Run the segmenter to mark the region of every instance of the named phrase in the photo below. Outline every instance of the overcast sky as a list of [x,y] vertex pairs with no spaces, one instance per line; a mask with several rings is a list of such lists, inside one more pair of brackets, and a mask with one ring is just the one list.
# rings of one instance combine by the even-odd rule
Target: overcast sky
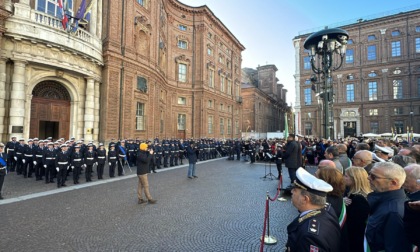
[[355,21],[360,18],[365,18],[372,15],[389,13],[401,9],[420,9],[420,0],[366,0],[342,1],[324,0],[320,1],[308,0],[195,0],[178,0],[190,6],[198,6],[207,5],[213,12],[246,48],[242,55],[242,68],[246,67],[255,68],[259,65],[274,64],[278,67],[277,77],[280,81],[289,91],[287,102],[295,104],[294,72],[295,73],[293,39],[300,32],[350,20]]

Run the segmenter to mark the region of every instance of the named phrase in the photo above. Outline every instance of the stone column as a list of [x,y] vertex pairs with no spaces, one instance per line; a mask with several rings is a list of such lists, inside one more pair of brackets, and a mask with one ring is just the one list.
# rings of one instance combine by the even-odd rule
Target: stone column
[[94,111],[95,107],[94,102],[94,79],[90,77],[87,79],[85,95],[85,99],[84,128],[84,137],[85,141],[88,141],[93,140],[93,133],[92,131],[94,127]]
[[98,0],[97,3],[97,29],[96,34],[99,39],[101,39],[102,35],[102,0]]
[[[22,127],[22,129],[24,125],[25,109],[25,74],[26,62],[21,60],[14,60],[14,69],[12,77],[12,86],[10,100],[10,109],[9,133],[11,133],[18,138],[23,137],[23,132],[21,132],[19,128],[15,128],[15,132],[12,132],[13,126]],[[28,129],[23,129],[23,131],[28,131]]]
[[99,117],[100,103],[100,82],[96,81],[95,82],[94,91],[95,95],[94,100],[94,128],[94,133],[93,133],[95,141],[99,141],[99,121],[100,115]]
[[6,59],[2,58],[0,58],[0,139],[6,140],[5,135],[8,132],[3,128],[5,127],[4,122],[5,117],[6,113],[5,108],[6,88]]
[[89,26],[89,31],[92,35],[97,36],[97,22],[98,16],[97,5],[97,1],[93,1],[92,3],[91,16]]

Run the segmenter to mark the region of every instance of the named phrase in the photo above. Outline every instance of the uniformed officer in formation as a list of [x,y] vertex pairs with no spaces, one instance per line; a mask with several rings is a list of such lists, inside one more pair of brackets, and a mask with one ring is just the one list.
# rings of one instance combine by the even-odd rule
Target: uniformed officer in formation
[[44,152],[43,157],[43,165],[45,169],[45,180],[47,184],[50,183],[54,183],[53,177],[54,179],[55,163],[56,153],[54,147],[54,143],[52,142],[47,143],[48,147]]
[[55,160],[55,164],[57,173],[57,187],[59,188],[66,185],[65,183],[67,175],[67,171],[70,167],[69,160],[69,156],[67,150],[67,144],[63,144],[59,146],[61,150],[57,153],[57,156]]
[[110,178],[115,177],[115,168],[117,164],[117,158],[118,160],[117,152],[115,148],[115,144],[111,144],[109,147],[108,156],[109,174]]
[[127,154],[127,158],[129,166],[132,167],[135,165],[136,161],[137,144],[132,141],[134,140],[130,139],[129,139],[126,144]]
[[73,172],[73,183],[75,184],[79,184],[79,178],[81,173],[81,169],[84,163],[84,156],[82,152],[80,151],[81,147],[80,143],[78,146],[77,143],[74,147],[70,160],[72,172]]
[[154,154],[155,152],[156,165],[157,169],[161,169],[162,162],[163,150],[163,149],[160,142],[156,141],[155,142],[155,150]]
[[287,251],[293,252],[296,251],[321,251],[340,252],[340,227],[338,223],[338,218],[331,212],[325,211],[326,199],[326,194],[333,190],[332,186],[322,180],[318,179],[302,168],[299,168],[296,173],[296,178],[292,192],[292,204],[298,209],[299,214],[287,227],[288,237],[286,245]]
[[88,144],[88,149],[85,153],[84,166],[86,169],[85,174],[86,182],[91,182],[92,180],[92,174],[93,166],[97,161],[97,155],[95,151],[94,152],[93,144]]
[[163,140],[163,163],[165,168],[169,166],[169,162],[170,152],[169,142],[165,140],[164,142]]
[[104,148],[104,144],[100,142],[99,147],[97,150],[97,173],[98,179],[103,179],[104,168],[106,160],[106,151]]
[[34,161],[33,161],[35,172],[36,181],[41,180],[42,180],[45,173],[45,170],[43,166],[43,155],[46,148],[43,140],[39,140],[41,141],[38,141],[38,145],[35,144],[34,149],[35,147],[34,156]]
[[7,167],[8,171],[13,172],[15,171],[16,167],[15,153],[16,145],[19,143],[16,141],[16,137],[12,136],[14,137],[11,137],[11,141],[7,142],[6,146],[5,147],[5,153],[7,153]]
[[31,178],[34,170],[33,162],[34,160],[34,153],[35,149],[33,143],[33,139],[29,139],[28,142],[28,144],[24,146],[22,158],[23,167],[22,172],[24,176],[24,178]]
[[21,138],[20,140],[19,138],[19,143],[17,144],[15,149],[16,151],[14,159],[15,159],[16,163],[16,169],[17,175],[22,175],[23,171],[23,155],[25,148],[25,139]]
[[122,176],[124,175],[124,171],[123,168],[125,164],[127,161],[127,149],[125,144],[126,144],[125,140],[122,140],[118,146],[116,146],[117,154],[118,154],[117,156],[118,176]]

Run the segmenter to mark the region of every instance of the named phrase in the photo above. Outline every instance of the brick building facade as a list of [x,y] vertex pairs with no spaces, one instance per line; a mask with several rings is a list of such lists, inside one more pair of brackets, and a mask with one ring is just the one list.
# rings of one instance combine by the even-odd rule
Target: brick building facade
[[277,69],[275,65],[258,66],[257,69],[245,68],[242,71],[242,87],[243,109],[243,119],[242,132],[252,132],[252,131],[261,133],[283,131],[285,126],[285,115],[290,109],[287,105],[286,98],[288,90],[283,88],[283,84],[278,83],[276,76]]
[[174,0],[158,1],[142,0],[132,0],[130,1],[110,1],[104,2],[103,39],[103,55],[105,65],[102,72],[103,80],[101,87],[101,139],[109,140],[114,137],[128,137],[144,139],[149,138],[192,138],[213,137],[235,138],[240,137],[241,113],[241,92],[240,88],[241,72],[241,53],[245,48],[214,14],[207,6],[191,7]]
[[[358,136],[365,133],[380,133],[391,132],[391,128],[396,129],[398,133],[405,133],[408,127],[416,132],[420,132],[420,10],[411,10],[369,20],[360,19],[358,22],[339,27],[349,32],[349,41],[343,65],[340,69],[332,73],[334,93],[333,113],[334,123],[334,131],[331,137],[336,137]],[[313,73],[310,67],[309,56],[302,46],[309,33],[295,37],[293,41],[296,53],[296,72],[295,76],[296,98],[296,104],[295,108],[297,133],[310,136],[323,136],[323,115],[322,106],[315,93],[311,89],[312,83],[310,79]]]

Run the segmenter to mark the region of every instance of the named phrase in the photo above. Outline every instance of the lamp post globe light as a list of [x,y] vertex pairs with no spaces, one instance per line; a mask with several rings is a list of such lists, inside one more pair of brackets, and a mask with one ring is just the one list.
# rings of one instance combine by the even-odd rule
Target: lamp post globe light
[[[324,111],[324,138],[328,139],[331,135],[331,131],[333,131],[333,117],[332,113],[333,97],[333,89],[331,72],[337,70],[342,66],[345,56],[348,38],[349,38],[348,32],[339,28],[333,28],[329,29],[325,29],[312,34],[304,41],[304,48],[308,51],[310,59],[311,69],[316,74],[311,77],[312,82],[317,83],[318,87],[313,84],[313,90],[317,92],[317,93],[323,101]],[[338,62],[334,61],[338,58]]]

